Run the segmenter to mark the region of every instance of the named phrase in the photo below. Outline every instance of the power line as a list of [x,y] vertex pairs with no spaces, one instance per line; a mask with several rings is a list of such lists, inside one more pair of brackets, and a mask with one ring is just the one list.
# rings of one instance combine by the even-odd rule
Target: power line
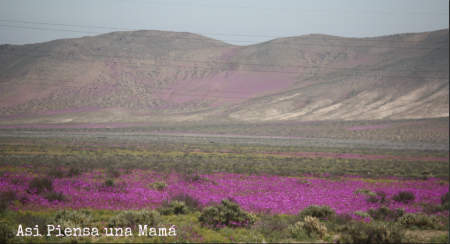
[[395,14],[400,15],[398,14],[413,15],[441,15],[445,16],[450,14],[442,13],[422,13],[418,12],[414,13],[396,12],[389,12],[367,11],[350,11],[328,10],[322,10],[300,9],[277,8],[248,7],[234,6],[219,6],[215,5],[193,4],[173,3],[151,2],[146,1],[128,0],[111,0],[109,1],[127,2],[142,3],[151,4],[166,5],[189,6],[204,7],[227,8],[246,9],[269,10],[293,11],[310,12],[325,12],[348,13],[371,14]]
[[[428,49],[450,49],[448,48],[444,48],[438,47],[434,48],[418,47],[388,47],[366,46],[354,46],[334,45],[312,44],[305,44],[289,43],[286,42],[282,43],[272,43],[270,44],[283,45],[309,46],[326,46],[335,47],[358,48],[378,48],[382,49],[386,48],[405,49],[421,49],[419,50]],[[69,32],[83,33],[96,34],[102,34],[127,36],[130,34],[107,33],[100,32],[82,31],[67,30],[57,29],[52,29],[32,27],[13,26],[9,25],[0,25],[0,26],[14,28],[30,29],[41,30],[58,31]],[[267,43],[272,41],[260,42],[248,41],[226,40],[220,40],[210,38],[215,41],[228,42],[237,42],[257,44]],[[158,39],[173,39],[173,37],[147,36],[149,35],[135,35],[133,36],[150,37]],[[206,36],[205,38],[175,38],[178,40],[205,40]],[[306,40],[309,38],[301,38]]]
[[[23,21],[5,20],[0,20],[0,21],[7,22],[28,23],[31,24],[52,25],[57,26],[78,27],[87,28],[108,29],[115,30],[136,31],[140,31],[137,29],[118,28],[110,27],[88,26],[77,25],[57,24],[52,23],[32,22]],[[389,42],[412,43],[420,42],[420,40],[416,41],[411,41],[379,40],[368,40],[361,38],[349,38],[341,37],[343,38],[326,39],[322,38],[306,37],[302,38],[297,36],[293,36],[298,39],[317,40],[341,40],[345,39],[347,41],[368,41]],[[234,36],[256,37],[275,38],[291,38],[284,36],[267,36],[251,35],[233,34],[213,33],[209,33],[193,32],[193,34],[207,35],[211,35]],[[448,42],[426,42],[424,43],[444,44],[448,44]],[[180,32],[183,33],[190,33],[188,32]]]
[[[280,68],[278,67],[289,68],[302,68],[319,69],[323,68],[328,69],[342,70],[359,71],[359,70],[366,71],[381,71],[404,72],[425,72],[444,73],[449,71],[431,71],[409,70],[396,70],[374,69],[364,69],[358,68],[360,69],[346,68],[335,68],[320,66],[310,67],[312,66],[290,65],[292,66],[278,65],[272,65],[258,64],[244,63],[216,62],[212,61],[212,62],[205,61],[191,60],[164,59],[157,59],[157,61],[167,61],[186,62],[201,63],[212,64],[235,65],[263,66]],[[82,55],[98,57],[116,58],[121,59],[129,59],[148,60],[155,61],[154,59],[148,58],[129,57],[121,56],[117,56],[103,55],[83,53],[75,53],[78,55]],[[25,51],[29,52],[50,53],[54,53],[67,55],[68,53],[64,52],[44,51],[33,50],[21,49],[14,49],[14,51]],[[9,55],[14,55],[18,56],[19,55],[13,54]],[[28,56],[27,54],[23,56]],[[8,55],[10,54],[5,54]]]
[[[285,71],[275,71],[255,70],[237,69],[233,70],[228,68],[224,69],[224,68],[199,67],[191,67],[171,65],[146,64],[144,64],[150,66],[165,67],[186,68],[195,68],[215,70],[228,71],[245,71],[252,72],[275,73],[290,73],[299,74],[299,72]],[[415,78],[428,79],[426,78],[441,80],[445,80],[449,78],[422,77],[404,76],[371,76],[365,75],[343,74],[320,74],[320,76],[329,76],[358,77],[385,78],[410,78],[417,79]],[[34,56],[14,54],[7,54],[9,55],[25,57],[38,57],[51,58],[63,60],[72,60],[92,62],[97,62],[104,63],[104,61],[87,60],[83,59],[61,58],[50,56]],[[121,62],[113,61],[111,62],[129,64],[142,65],[137,63],[127,63]],[[310,77],[313,78],[315,77]]]

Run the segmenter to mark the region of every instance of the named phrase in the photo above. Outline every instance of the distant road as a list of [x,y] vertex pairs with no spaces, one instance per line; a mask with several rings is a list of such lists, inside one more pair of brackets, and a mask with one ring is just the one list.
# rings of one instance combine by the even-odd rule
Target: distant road
[[4,132],[0,134],[0,140],[4,140],[8,138],[44,138],[78,140],[88,139],[91,140],[97,140],[100,142],[111,141],[120,141],[124,142],[128,141],[151,142],[169,142],[192,143],[244,144],[256,145],[273,146],[308,147],[350,148],[378,148],[401,149],[428,150],[449,150],[449,143],[443,143],[409,142],[392,141],[362,140],[335,139],[325,138],[305,138],[283,137],[253,136],[225,135],[192,134],[156,133],[52,133],[30,132],[16,132],[6,133]]

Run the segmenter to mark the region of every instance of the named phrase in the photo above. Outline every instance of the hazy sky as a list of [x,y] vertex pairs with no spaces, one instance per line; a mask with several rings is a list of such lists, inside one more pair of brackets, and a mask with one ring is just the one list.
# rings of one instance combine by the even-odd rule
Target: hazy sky
[[[108,29],[64,26],[11,22],[6,21],[20,21],[67,25],[75,25],[120,28],[138,30],[144,29],[151,30],[178,31],[197,33],[207,33],[268,36],[274,37],[257,37],[204,34],[207,36],[234,44],[243,45],[266,41],[278,37],[297,36],[316,33],[348,37],[369,37],[401,33],[422,32],[449,28],[449,0],[444,0],[0,0],[0,44],[21,44],[43,42],[57,39],[99,35],[94,33],[80,33],[85,32],[107,33],[115,30]],[[25,27],[64,30],[66,31],[27,29],[17,27]]]

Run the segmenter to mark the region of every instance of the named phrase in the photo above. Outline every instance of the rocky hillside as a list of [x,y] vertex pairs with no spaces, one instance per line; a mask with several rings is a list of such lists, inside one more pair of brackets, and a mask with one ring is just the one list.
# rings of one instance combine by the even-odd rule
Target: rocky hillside
[[188,121],[204,121],[222,123],[234,121],[260,122],[264,121],[359,120],[449,117],[449,29],[432,32],[394,35],[372,38],[345,38],[323,35],[311,35],[296,37],[282,38],[251,46],[235,46],[195,34],[154,31],[116,32],[98,36],[59,40],[31,45],[0,45],[0,125],[35,124],[146,123],[168,123]]

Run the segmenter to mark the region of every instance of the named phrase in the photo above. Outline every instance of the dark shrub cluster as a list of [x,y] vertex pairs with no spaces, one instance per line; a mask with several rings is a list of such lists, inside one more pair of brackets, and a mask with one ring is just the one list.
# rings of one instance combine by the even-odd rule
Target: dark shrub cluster
[[179,194],[171,197],[169,202],[174,201],[184,202],[189,211],[193,212],[197,211],[201,211],[203,207],[202,203],[199,200],[199,199],[187,194]]
[[110,218],[108,223],[108,227],[131,227],[137,224],[153,226],[157,225],[161,221],[159,213],[157,211],[153,210],[141,209],[143,210],[130,210],[122,211],[118,214]]
[[441,204],[443,205],[447,204],[448,206],[449,202],[449,192],[446,193],[446,194],[441,197]]
[[107,175],[111,177],[112,178],[116,178],[120,177],[121,174],[119,170],[114,168],[109,168],[107,172]]
[[72,167],[67,171],[65,171],[58,168],[52,168],[47,172],[47,176],[51,178],[58,178],[73,177],[81,174],[82,171],[78,168]]
[[334,217],[335,215],[335,210],[331,209],[330,207],[325,205],[321,206],[315,205],[311,205],[300,211],[300,216],[304,217],[309,216],[315,217],[323,220],[324,219],[330,219]]
[[413,214],[409,213],[411,214],[406,214],[400,218],[398,220],[399,223],[408,228],[413,227],[411,226],[416,226],[423,229],[439,229],[443,228],[436,216],[423,214],[424,213]]
[[106,179],[103,185],[105,187],[114,187],[115,185],[114,180],[109,178],[107,179]]
[[300,233],[288,233],[286,231],[289,227],[289,223],[287,219],[282,218],[278,215],[268,214],[263,214],[260,218],[257,227],[261,233],[263,233],[265,236],[270,237],[274,240],[278,240],[287,238],[289,234],[294,238],[298,238],[301,237],[296,235]]
[[57,168],[52,168],[47,172],[47,176],[51,178],[63,178],[67,175],[66,174],[64,171]]
[[390,221],[394,221],[403,216],[404,214],[404,210],[399,208],[394,210],[387,208],[389,207],[383,206],[377,209],[369,209],[367,212],[370,216],[372,219],[377,220],[385,221],[386,220]]
[[66,224],[69,225],[73,225],[90,227],[94,219],[93,215],[91,210],[87,209],[75,210],[68,209],[64,209],[57,212],[54,217],[54,221],[58,224],[68,223]]
[[368,202],[372,203],[376,204],[375,203],[385,204],[389,202],[388,198],[387,197],[387,193],[383,191],[376,191],[375,194],[377,195],[370,195],[364,199]]
[[0,243],[6,243],[10,242],[10,240],[14,239],[14,234],[13,229],[6,224],[2,222],[0,222]]
[[163,206],[157,209],[162,215],[169,215],[174,214],[178,215],[182,214],[183,215],[188,213],[190,211],[189,210],[184,202],[183,202],[175,200],[172,201],[163,203]]
[[393,200],[397,202],[401,202],[406,204],[411,203],[415,200],[415,197],[413,193],[409,191],[400,191],[392,197]]
[[211,206],[205,208],[199,218],[199,220],[202,224],[202,226],[207,226],[213,228],[224,225],[230,227],[247,226],[252,225],[255,221],[255,217],[241,209],[238,203],[234,201],[227,199],[223,199],[221,204]]
[[82,170],[78,168],[71,167],[67,173],[68,178],[69,177],[73,177],[81,174],[82,172]]
[[207,182],[208,180],[207,178],[203,177],[197,173],[193,173],[189,172],[185,174],[183,178],[184,178],[185,181],[190,182]]
[[48,200],[50,202],[57,201],[61,202],[65,200],[66,199],[62,192],[56,192],[52,191],[52,192],[47,193],[45,197],[44,198]]
[[39,233],[45,233],[45,230],[48,223],[50,224],[48,220],[45,218],[39,216],[33,215],[29,214],[31,213],[27,213],[23,215],[19,215],[16,219],[16,221],[24,226],[26,226],[35,227],[37,224],[39,231]]
[[31,194],[40,194],[46,191],[50,193],[53,189],[53,182],[51,179],[43,177],[36,177],[38,178],[33,178],[29,183],[27,192]]
[[400,225],[396,224],[392,225],[388,225],[385,223],[377,221],[373,221],[368,224],[354,221],[346,225],[342,232],[342,235],[340,239],[343,243],[401,243],[405,241],[406,235],[405,229]]

